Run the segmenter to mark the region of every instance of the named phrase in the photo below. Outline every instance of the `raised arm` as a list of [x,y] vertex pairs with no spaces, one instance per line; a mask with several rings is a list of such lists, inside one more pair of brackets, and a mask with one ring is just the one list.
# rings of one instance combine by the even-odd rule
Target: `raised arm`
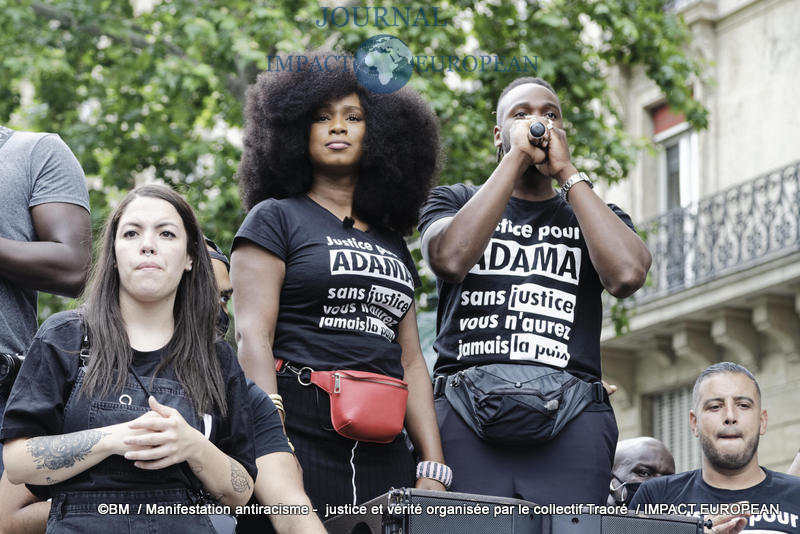
[[0,276],[12,282],[29,288],[72,297],[77,296],[82,290],[87,277],[91,256],[91,225],[89,213],[83,207],[68,203],[55,202],[36,205],[30,210],[37,240],[29,242],[17,241],[0,237]]
[[267,393],[277,393],[277,386],[272,348],[275,334],[281,290],[285,275],[285,264],[281,259],[262,248],[249,242],[243,242],[236,247],[231,256],[231,278],[234,290],[234,312],[239,362],[246,375]]
[[[398,331],[398,341],[402,347],[402,363],[404,370],[404,379],[409,387],[405,425],[417,453],[422,460],[445,463],[436,415],[433,403],[433,392],[431,381],[420,345],[415,309],[413,305],[400,323]],[[416,487],[444,491],[445,487],[439,482],[425,478],[419,478]]]
[[644,284],[652,259],[649,251],[643,242],[593,191],[585,182],[579,182],[568,191],[567,199],[572,207],[584,236],[591,260],[605,289],[611,294],[621,298],[630,296]]
[[455,216],[438,219],[422,234],[422,255],[437,277],[449,283],[460,283],[482,255],[497,225],[510,198],[516,182],[529,166],[531,159],[525,152],[513,149],[504,157],[484,185],[458,212]]
[[[530,166],[534,165],[543,177],[550,177],[562,184],[579,171],[571,163],[565,130],[558,123],[549,130],[542,149],[532,144],[527,136],[532,117],[515,115],[510,127],[511,149],[503,158],[491,176],[476,194],[452,217],[444,217],[434,222],[422,235],[422,254],[436,275],[446,282],[459,283],[479,259],[491,237],[516,184]],[[579,182],[569,190],[567,201],[571,204],[586,241],[590,257],[604,287],[613,295],[620,297],[629,296],[644,284],[651,262],[651,255],[642,241],[591,189],[585,182]],[[496,140],[499,140],[499,129],[495,129]]]
[[[629,296],[644,284],[652,259],[649,251],[638,235],[625,224],[592,189],[585,181],[580,181],[570,188],[566,198],[574,212],[586,242],[591,261],[605,289],[613,295],[620,298]],[[547,161],[537,165],[538,170],[547,176],[552,176],[562,185],[571,177],[579,172],[571,162],[565,129],[555,125],[549,132],[549,148]]]

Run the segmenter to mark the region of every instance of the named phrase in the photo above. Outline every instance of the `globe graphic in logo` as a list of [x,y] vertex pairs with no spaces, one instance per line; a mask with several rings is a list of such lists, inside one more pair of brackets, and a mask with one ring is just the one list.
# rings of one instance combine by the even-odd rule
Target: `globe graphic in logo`
[[369,38],[362,42],[356,52],[353,65],[357,78],[364,87],[374,92],[384,94],[391,93],[400,89],[407,83],[413,73],[412,53],[405,43],[396,37],[386,34],[381,34]]

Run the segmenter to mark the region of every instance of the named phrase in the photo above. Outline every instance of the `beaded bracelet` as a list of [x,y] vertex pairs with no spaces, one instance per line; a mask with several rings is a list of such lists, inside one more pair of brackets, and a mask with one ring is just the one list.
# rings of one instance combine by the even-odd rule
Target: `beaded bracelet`
[[[280,394],[274,393],[268,395],[276,407],[278,411],[283,412],[285,418],[286,413],[283,404],[283,400]],[[295,448],[287,436],[287,442],[293,454],[295,452]]]
[[417,464],[416,471],[416,478],[427,478],[438,481],[444,485],[448,490],[452,482],[452,471],[450,467],[441,463],[433,461],[422,461]]
[[279,411],[284,413],[284,417],[285,415],[285,411],[282,398],[281,395],[277,394],[269,394],[269,396],[273,403]]

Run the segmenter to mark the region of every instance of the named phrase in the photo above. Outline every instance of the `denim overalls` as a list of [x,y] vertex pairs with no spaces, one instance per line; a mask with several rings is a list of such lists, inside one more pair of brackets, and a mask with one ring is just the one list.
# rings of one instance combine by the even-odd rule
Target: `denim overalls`
[[[154,505],[184,504],[189,505],[207,503],[200,483],[185,462],[156,471],[143,470],[134,466],[134,462],[119,455],[112,455],[83,473],[51,487],[53,497],[46,533],[106,532],[111,533],[150,533],[167,532],[171,534],[188,533],[194,534],[217,533],[208,515],[159,515],[152,513]],[[178,381],[162,378],[140,377],[130,368],[123,392],[110,393],[101,398],[89,398],[79,393],[85,377],[85,367],[81,366],[75,383],[64,410],[64,434],[83,430],[103,427],[132,420],[149,411],[148,395],[152,394],[160,403],[177,409],[189,424],[200,431],[209,430],[202,427],[192,404]],[[92,486],[108,487],[109,483],[120,490],[92,490]]]

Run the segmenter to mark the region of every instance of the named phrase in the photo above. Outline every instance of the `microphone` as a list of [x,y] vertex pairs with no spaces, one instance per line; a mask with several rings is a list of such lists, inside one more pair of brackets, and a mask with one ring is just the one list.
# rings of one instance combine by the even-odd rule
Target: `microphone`
[[349,216],[345,216],[342,222],[344,228],[347,229],[354,227],[355,219]]
[[529,130],[532,137],[536,138],[540,138],[545,134],[546,130],[545,125],[538,121],[534,121],[531,125]]

